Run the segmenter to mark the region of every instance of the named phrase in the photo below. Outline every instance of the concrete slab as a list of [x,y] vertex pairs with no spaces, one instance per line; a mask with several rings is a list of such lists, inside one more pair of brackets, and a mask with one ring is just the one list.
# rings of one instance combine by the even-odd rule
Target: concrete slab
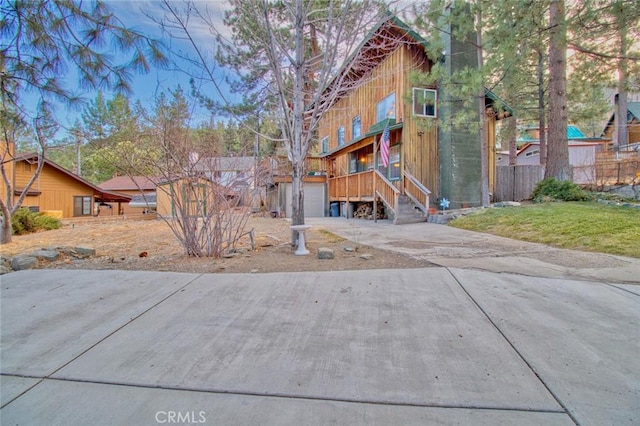
[[479,271],[457,269],[451,271],[467,290],[580,424],[640,424],[640,318],[640,296],[614,286],[600,283],[524,277],[505,274],[498,275]]
[[326,400],[313,400],[297,398],[267,397],[255,395],[219,394],[203,392],[142,388],[136,387],[46,380],[33,390],[1,411],[3,424],[36,425],[40,424],[57,425],[81,424],[92,425],[146,425],[169,424],[236,425],[322,425],[333,424],[356,425],[395,425],[472,424],[537,426],[542,425],[573,425],[567,414],[557,413],[466,409],[354,403]]
[[40,380],[40,379],[9,376],[0,376],[0,408],[31,388],[37,384]]
[[638,285],[628,285],[616,284],[615,287],[619,288],[632,293],[640,296],[640,286]]
[[203,275],[187,287],[99,344],[52,376],[61,379],[178,388],[203,391],[384,404],[404,404],[493,409],[561,411],[560,407],[527,366],[465,294],[446,269],[429,268],[417,270],[387,270],[281,274]]
[[310,218],[305,220],[315,228],[324,229],[349,240],[378,248],[402,253],[440,266],[473,269],[504,273],[517,273],[522,275],[600,281],[615,283],[633,283],[640,284],[640,259],[606,254],[553,248],[543,244],[520,241],[488,234],[469,231],[432,223],[417,223],[398,226],[387,220],[375,222],[367,220],[336,218]]
[[1,373],[43,377],[61,367],[119,328],[123,326],[196,278],[197,274],[119,271],[96,271],[29,270],[2,275],[1,311]]

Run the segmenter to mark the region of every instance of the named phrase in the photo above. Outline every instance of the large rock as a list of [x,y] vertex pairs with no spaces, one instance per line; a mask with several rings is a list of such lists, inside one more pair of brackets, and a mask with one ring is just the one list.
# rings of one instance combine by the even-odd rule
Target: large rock
[[43,249],[41,250],[37,250],[30,254],[39,259],[49,261],[53,261],[59,258],[60,254],[57,250]]
[[334,257],[334,252],[333,250],[329,248],[322,247],[318,249],[317,255],[318,259],[333,259]]
[[38,264],[38,260],[36,257],[28,255],[18,255],[12,259],[11,268],[15,271],[30,269],[34,268]]

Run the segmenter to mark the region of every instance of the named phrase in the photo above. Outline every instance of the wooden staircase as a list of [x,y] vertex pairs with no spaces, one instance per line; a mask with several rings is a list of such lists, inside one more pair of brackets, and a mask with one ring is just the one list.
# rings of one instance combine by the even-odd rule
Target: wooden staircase
[[403,183],[404,193],[391,183],[386,177],[376,170],[374,174],[375,184],[375,194],[393,213],[393,224],[403,224],[423,222],[427,221],[430,191],[423,185],[409,172],[405,170],[403,178]]

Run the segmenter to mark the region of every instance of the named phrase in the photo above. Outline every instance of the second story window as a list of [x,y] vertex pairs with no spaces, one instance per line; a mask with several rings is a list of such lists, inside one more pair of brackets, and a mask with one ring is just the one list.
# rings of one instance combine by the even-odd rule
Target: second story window
[[338,146],[340,146],[344,145],[345,141],[345,128],[344,126],[340,126],[338,129],[337,133],[338,141]]
[[417,88],[413,88],[412,94],[413,100],[413,111],[414,115],[418,116],[429,117],[436,117],[436,108],[437,94],[435,90],[429,89]]
[[383,99],[377,104],[376,109],[376,123],[388,118],[395,118],[395,100],[396,102],[395,92],[389,95]]
[[325,137],[323,137],[321,141],[321,152],[324,153],[328,152],[329,150],[329,137],[327,136]]
[[354,140],[358,138],[361,134],[361,119],[359,115],[352,119],[352,139]]

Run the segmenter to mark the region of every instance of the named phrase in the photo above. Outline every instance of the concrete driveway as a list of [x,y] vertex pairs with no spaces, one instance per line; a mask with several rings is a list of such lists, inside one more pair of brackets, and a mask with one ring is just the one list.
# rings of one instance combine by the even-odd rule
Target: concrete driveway
[[627,284],[539,277],[448,267],[420,269],[258,274],[189,274],[121,271],[33,270],[2,275],[1,310],[1,424],[41,425],[110,424],[312,425],[329,424],[472,424],[503,425],[639,424],[640,414],[640,287]]
[[527,242],[430,223],[420,223],[397,226],[387,219],[378,221],[337,218],[310,218],[305,221],[316,228],[328,230],[353,242],[402,253],[441,266],[471,269],[540,277],[578,279],[601,282],[640,284],[640,258],[636,258],[555,248],[542,244]]

